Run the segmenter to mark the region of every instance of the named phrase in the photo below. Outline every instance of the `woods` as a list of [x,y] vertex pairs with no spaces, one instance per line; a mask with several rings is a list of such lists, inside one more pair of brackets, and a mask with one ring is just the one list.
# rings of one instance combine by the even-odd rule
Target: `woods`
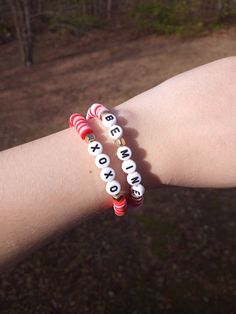
[[151,32],[168,35],[175,34],[197,33],[205,29],[220,28],[225,21],[233,23],[236,16],[236,0],[212,0],[208,1],[200,0],[165,0],[99,0],[20,0],[0,0],[0,6],[1,10],[0,15],[0,34],[1,42],[15,37],[18,41],[23,63],[28,67],[32,65],[33,61],[33,48],[34,36],[46,30],[56,31],[64,27],[76,35],[81,36],[92,29],[97,28],[115,29],[121,25],[128,29],[134,29],[138,32]]

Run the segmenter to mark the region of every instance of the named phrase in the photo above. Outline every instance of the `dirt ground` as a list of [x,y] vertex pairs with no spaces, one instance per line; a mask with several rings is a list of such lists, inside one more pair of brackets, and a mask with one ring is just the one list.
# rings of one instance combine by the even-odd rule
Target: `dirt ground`
[[[64,313],[110,313],[114,314],[185,313],[232,314],[236,313],[236,193],[234,189],[220,190],[165,188],[148,193],[147,199],[143,208],[129,214],[123,219],[116,218],[109,212],[82,222],[78,227],[36,252],[10,272],[0,275],[0,314],[30,313],[39,314]],[[62,34],[47,34],[36,40],[35,64],[30,70],[22,67],[19,61],[16,43],[10,43],[0,47],[0,149],[3,150],[57,131],[67,127],[67,118],[71,113],[79,110],[84,113],[88,105],[95,101],[100,101],[112,107],[178,73],[219,58],[234,55],[236,51],[236,28],[229,28],[198,38],[189,39],[146,37],[135,39],[123,33],[103,34],[96,33],[81,39]]]

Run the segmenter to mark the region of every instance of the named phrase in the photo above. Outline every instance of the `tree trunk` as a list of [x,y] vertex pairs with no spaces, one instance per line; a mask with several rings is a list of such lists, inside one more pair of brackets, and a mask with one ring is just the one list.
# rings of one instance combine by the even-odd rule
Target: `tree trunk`
[[31,5],[30,0],[10,0],[9,3],[11,7],[12,13],[12,15],[14,22],[20,50],[22,57],[23,63],[24,61],[25,66],[30,67],[33,63],[33,43],[32,39],[31,16]]

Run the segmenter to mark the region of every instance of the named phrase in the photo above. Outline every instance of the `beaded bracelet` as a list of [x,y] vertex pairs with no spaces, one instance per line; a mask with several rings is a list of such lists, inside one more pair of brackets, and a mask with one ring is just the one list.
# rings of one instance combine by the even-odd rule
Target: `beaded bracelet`
[[103,147],[101,143],[95,140],[95,136],[93,130],[88,124],[87,120],[81,115],[77,113],[75,113],[70,116],[69,123],[70,128],[74,126],[82,139],[88,143],[88,151],[90,155],[95,156],[95,162],[96,166],[100,169],[100,176],[103,181],[106,182],[106,192],[113,197],[113,207],[114,211],[117,216],[122,216],[126,213],[127,203],[126,196],[120,193],[121,187],[118,181],[114,180],[116,175],[113,168],[109,167],[110,159],[108,155],[103,153]]
[[129,201],[128,205],[132,207],[137,207],[143,204],[144,196],[145,189],[141,183],[141,177],[140,173],[136,171],[137,167],[135,161],[131,159],[132,153],[131,149],[127,146],[125,141],[123,137],[123,130],[120,126],[115,123],[117,123],[117,119],[114,114],[111,113],[106,107],[101,104],[96,103],[91,106],[88,110],[86,117],[87,120],[96,117],[100,119],[105,127],[110,129],[108,131],[110,137],[114,140],[117,147],[117,156],[122,162],[122,169],[127,175],[127,181],[131,187],[130,196],[128,200]]

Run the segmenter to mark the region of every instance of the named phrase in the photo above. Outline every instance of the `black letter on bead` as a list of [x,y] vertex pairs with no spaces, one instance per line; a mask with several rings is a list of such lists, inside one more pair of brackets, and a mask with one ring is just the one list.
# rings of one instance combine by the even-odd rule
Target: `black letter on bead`
[[126,171],[127,170],[134,167],[134,165],[130,165],[132,166],[126,167]]
[[132,184],[139,183],[140,183],[140,178],[137,176],[131,179],[132,183]]
[[140,192],[136,190],[132,189],[132,193],[135,194],[141,195],[140,194]]
[[115,192],[119,189],[118,188],[117,186],[112,186],[110,189],[110,191],[114,193]]
[[100,148],[98,142],[95,146],[91,146],[91,148],[93,151],[94,153],[95,151],[95,150]]
[[114,137],[114,133],[120,132],[120,129],[117,127],[111,130],[112,137],[113,135]]
[[112,172],[110,169],[109,173],[104,173],[104,174],[106,178],[107,179],[114,174]]
[[[129,154],[128,149],[127,149],[120,151],[122,155],[122,157],[123,159],[127,157],[130,157],[130,152]],[[127,169],[131,168],[129,167],[130,168],[125,168]]]
[[105,157],[103,157],[99,159],[99,163],[102,165],[106,163],[107,162],[107,158]]
[[114,120],[113,119],[115,118],[111,115],[109,115],[104,118],[108,121]]

